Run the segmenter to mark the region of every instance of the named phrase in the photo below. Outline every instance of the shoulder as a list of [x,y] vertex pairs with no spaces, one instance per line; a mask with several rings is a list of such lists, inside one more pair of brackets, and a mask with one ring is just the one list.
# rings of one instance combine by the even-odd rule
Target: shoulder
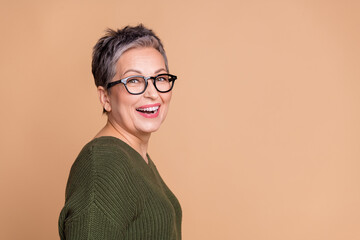
[[100,138],[94,139],[85,145],[74,162],[71,168],[67,186],[67,194],[68,196],[77,189],[83,192],[87,188],[95,188],[100,183],[118,185],[117,189],[128,186],[127,182],[131,181],[132,171],[132,158],[133,158],[131,150],[129,146],[120,140],[112,137],[102,137]]
[[78,158],[75,160],[78,161],[85,157],[91,157],[98,162],[105,161],[109,161],[117,159],[118,160],[125,160],[131,158],[131,150],[129,146],[121,140],[114,137],[102,137],[94,139],[85,145],[79,154]]
[[[117,213],[121,212],[121,215],[126,217],[131,216],[135,205],[137,193],[136,181],[133,176],[132,163],[131,165],[132,158],[131,153],[125,143],[120,140],[110,137],[102,137],[91,141],[83,147],[71,168],[66,189],[66,208],[71,210],[73,217],[85,212],[88,207],[94,204],[103,210],[101,211],[111,219],[119,221]],[[119,203],[127,203],[122,205]]]
[[83,147],[78,156],[73,164],[71,171],[72,172],[76,171],[80,169],[88,169],[93,171],[97,171],[103,168],[129,168],[132,157],[132,153],[130,147],[119,139],[112,137],[101,137],[92,140]]

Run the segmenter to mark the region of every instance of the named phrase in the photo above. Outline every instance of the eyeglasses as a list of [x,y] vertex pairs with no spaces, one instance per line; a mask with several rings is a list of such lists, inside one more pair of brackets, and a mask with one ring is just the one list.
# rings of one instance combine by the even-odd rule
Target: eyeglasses
[[153,83],[156,90],[161,93],[165,93],[171,91],[174,85],[174,83],[177,78],[177,76],[169,74],[159,74],[159,75],[152,77],[153,76],[148,77],[140,76],[142,75],[131,76],[112,82],[108,83],[107,85],[107,89],[108,89],[120,83],[124,84],[126,89],[130,94],[137,95],[144,93],[148,85],[148,80],[151,79],[153,80]]

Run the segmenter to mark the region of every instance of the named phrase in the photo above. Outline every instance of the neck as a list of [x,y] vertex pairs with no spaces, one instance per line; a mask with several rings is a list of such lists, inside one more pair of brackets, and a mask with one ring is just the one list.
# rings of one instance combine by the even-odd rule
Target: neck
[[149,134],[138,136],[132,134],[125,130],[114,121],[110,119],[108,119],[107,123],[105,126],[99,133],[96,137],[103,136],[111,136],[116,137],[120,139],[126,143],[134,149],[142,156],[144,160],[148,163],[147,154],[148,145],[149,139],[151,134]]

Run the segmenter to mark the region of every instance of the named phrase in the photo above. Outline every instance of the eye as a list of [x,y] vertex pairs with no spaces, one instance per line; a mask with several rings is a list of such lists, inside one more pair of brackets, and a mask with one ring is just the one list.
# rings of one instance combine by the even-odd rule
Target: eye
[[129,78],[126,82],[128,84],[138,84],[141,80],[141,78],[137,77],[131,77],[133,78]]
[[169,80],[169,76],[165,75],[161,75],[157,77],[156,80],[158,82],[169,82],[170,78]]

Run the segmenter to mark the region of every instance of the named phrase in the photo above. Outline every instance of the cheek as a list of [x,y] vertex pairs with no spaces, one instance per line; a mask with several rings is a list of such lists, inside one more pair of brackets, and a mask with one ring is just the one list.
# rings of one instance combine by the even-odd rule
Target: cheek
[[171,99],[172,96],[171,91],[170,93],[165,95],[162,97],[163,103],[165,107],[163,113],[163,117],[162,121],[164,121],[166,117],[168,112]]
[[126,112],[134,106],[138,100],[138,99],[139,98],[134,95],[130,95],[126,92],[120,91],[115,94],[113,94],[111,98],[111,103],[112,109],[117,109],[117,111],[121,113]]
[[170,93],[165,93],[167,94],[163,95],[163,101],[165,104],[169,104],[171,100],[172,96],[172,92],[168,92]]

